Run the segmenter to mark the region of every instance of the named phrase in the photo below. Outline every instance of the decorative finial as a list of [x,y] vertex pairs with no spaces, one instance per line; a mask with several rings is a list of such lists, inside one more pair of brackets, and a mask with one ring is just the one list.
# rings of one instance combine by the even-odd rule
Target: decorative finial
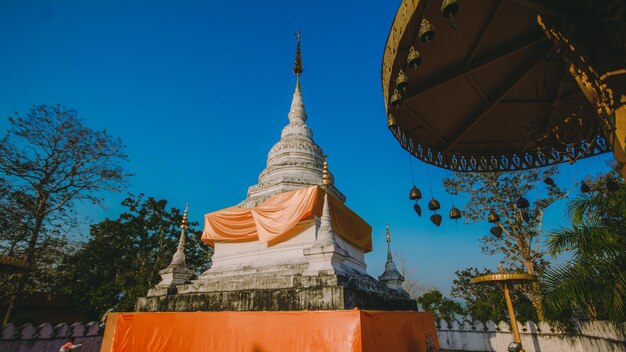
[[328,155],[324,154],[323,172],[322,179],[322,186],[323,188],[327,188],[330,184],[330,177],[328,169],[327,156]]
[[296,75],[296,76],[300,76],[300,75],[303,71],[301,55],[300,42],[302,36],[301,32],[299,28],[295,34],[297,40],[297,44],[295,60],[293,71]]
[[299,28],[295,34],[297,41],[296,55],[293,70],[296,76],[296,92],[300,93],[301,91],[299,78],[303,71],[302,60],[301,56],[300,41],[302,36],[300,31]]
[[386,225],[386,240],[389,245],[391,241],[390,234],[389,226],[387,223]]
[[183,216],[183,218],[181,222],[181,229],[187,229],[188,227],[188,210],[189,206],[187,202],[186,207]]

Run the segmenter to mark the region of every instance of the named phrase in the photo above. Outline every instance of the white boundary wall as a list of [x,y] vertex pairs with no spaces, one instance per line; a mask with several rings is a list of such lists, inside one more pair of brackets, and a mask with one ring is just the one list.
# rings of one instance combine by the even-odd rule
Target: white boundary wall
[[68,337],[74,338],[74,344],[83,344],[80,349],[75,350],[82,352],[99,352],[102,341],[102,330],[100,324],[96,322],[90,322],[85,324],[78,322],[70,325],[63,323],[53,326],[47,323],[36,326],[30,323],[17,327],[12,323],[4,325],[0,330],[0,352],[57,352]]
[[[523,345],[526,352],[590,352],[594,351],[609,352],[626,352],[626,322],[617,328],[605,321],[595,321],[576,325],[576,333],[561,332],[544,322],[537,323],[529,322],[519,325]],[[67,337],[73,337],[76,343],[84,343],[79,352],[99,352],[102,339],[103,326],[96,322],[84,324],[78,322],[70,325],[64,323],[53,326],[47,323],[36,326],[28,323],[16,328],[11,322],[0,329],[0,352],[53,352],[58,350]],[[460,351],[483,352],[489,351],[506,352],[508,344],[514,339],[509,326],[506,322],[495,323],[490,321],[484,323],[477,321],[473,323],[466,321],[462,323],[455,320],[450,323],[443,320],[438,323],[438,336],[441,350],[450,351]]]
[[[609,352],[626,352],[626,322],[617,328],[605,321],[595,321],[575,324],[576,333],[569,333],[557,330],[545,322],[535,323],[530,321],[524,324],[518,323],[523,346],[526,352],[557,352],[561,351],[574,352],[590,352],[594,351]],[[462,323],[455,320],[449,323],[442,319],[438,325],[438,336],[441,350],[450,351],[474,351],[478,352],[489,351],[506,352],[508,344],[514,340],[509,324],[505,322],[495,323],[491,321],[484,323],[477,321],[473,323],[466,321]]]

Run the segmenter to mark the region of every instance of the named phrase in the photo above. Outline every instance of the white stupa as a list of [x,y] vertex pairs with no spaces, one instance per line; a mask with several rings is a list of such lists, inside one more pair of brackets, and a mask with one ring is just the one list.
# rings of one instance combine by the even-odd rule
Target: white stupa
[[206,214],[203,241],[214,245],[213,266],[192,281],[172,280],[172,274],[167,270],[168,277],[137,302],[137,309],[143,311],[248,310],[351,309],[355,307],[366,309],[416,309],[416,305],[401,288],[402,277],[385,275],[382,283],[367,274],[364,256],[371,248],[371,227],[344,205],[345,197],[335,186],[322,150],[313,140],[313,133],[306,123],[307,118],[300,83],[302,69],[299,34],[294,71],[296,75],[296,86],[288,117],[289,122],[282,130],[280,139],[269,152],[265,169],[260,173],[257,184],[249,187],[246,199],[237,206]]

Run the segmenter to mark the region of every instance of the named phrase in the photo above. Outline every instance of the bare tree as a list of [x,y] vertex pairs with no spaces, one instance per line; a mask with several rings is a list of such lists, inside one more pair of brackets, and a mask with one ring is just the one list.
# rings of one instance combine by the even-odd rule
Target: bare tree
[[[121,163],[127,160],[123,144],[119,138],[112,137],[104,131],[95,131],[83,125],[75,110],[54,106],[41,105],[33,107],[25,117],[20,117],[16,112],[15,117],[9,117],[9,127],[4,137],[0,141],[0,177],[5,190],[3,197],[4,210],[16,213],[8,218],[21,222],[16,227],[22,232],[6,236],[12,244],[13,252],[21,254],[25,260],[32,264],[36,259],[35,252],[41,235],[48,230],[62,225],[72,211],[72,206],[75,201],[85,201],[100,205],[104,191],[119,191],[125,184],[125,179],[129,174],[124,173]],[[18,281],[4,319],[6,323],[10,317],[17,297],[29,279],[29,274],[23,274]]]
[[398,270],[403,277],[404,277],[404,281],[402,287],[409,295],[412,299],[416,299],[427,291],[427,288],[419,283],[416,277],[416,274],[413,268],[409,267],[404,256],[397,252],[393,255],[397,264]]

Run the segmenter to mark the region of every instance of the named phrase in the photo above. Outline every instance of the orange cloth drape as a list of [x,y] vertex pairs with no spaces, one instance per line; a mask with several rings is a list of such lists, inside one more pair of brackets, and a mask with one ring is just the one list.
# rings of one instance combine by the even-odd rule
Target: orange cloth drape
[[177,351],[249,351],[288,352],[307,351],[377,352],[382,351],[426,351],[426,336],[431,334],[438,349],[438,343],[433,314],[429,312],[385,311],[361,311],[356,309],[348,311],[308,311],[222,312],[175,312],[153,313],[110,313],[107,322],[101,352],[140,351],[144,352]]
[[[202,237],[203,241],[211,245],[215,242],[245,242],[258,240],[269,245],[281,242],[294,235],[294,230],[303,229],[303,226],[298,226],[301,222],[310,220],[313,215],[321,217],[323,207],[325,190],[318,186],[309,187],[275,195],[253,209],[247,209],[235,207],[228,208],[205,215],[205,225]],[[364,251],[368,252],[372,250],[371,233],[371,226],[350,209],[340,200],[329,194],[329,199],[333,228],[337,234]]]

